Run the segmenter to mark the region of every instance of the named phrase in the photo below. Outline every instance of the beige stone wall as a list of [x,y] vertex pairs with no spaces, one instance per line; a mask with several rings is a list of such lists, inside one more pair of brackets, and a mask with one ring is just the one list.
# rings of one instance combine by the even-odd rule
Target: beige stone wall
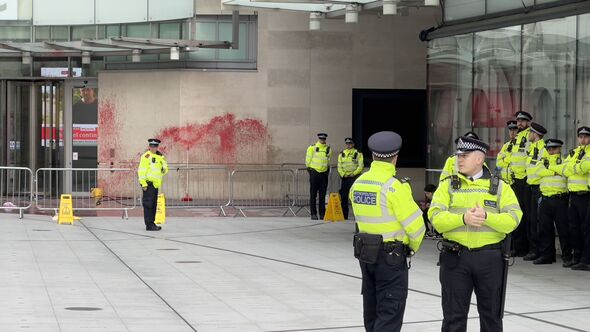
[[[183,143],[173,145],[168,141],[167,154],[170,161],[200,163],[208,162],[267,163],[302,163],[306,147],[315,140],[315,132],[324,131],[329,134],[329,141],[335,150],[341,150],[344,137],[351,135],[352,115],[352,88],[411,89],[422,89],[426,87],[426,44],[419,41],[417,37],[420,30],[435,25],[436,11],[428,8],[412,9],[410,16],[378,17],[374,14],[361,14],[358,24],[344,24],[343,19],[323,20],[321,31],[309,32],[308,27],[308,14],[287,12],[258,12],[258,71],[210,71],[190,70],[103,72],[99,74],[99,85],[101,109],[106,106],[114,108],[114,117],[120,128],[119,135],[101,136],[98,143],[101,148],[100,162],[134,160],[145,147],[145,139],[160,134],[167,128],[178,128],[181,141],[190,132]],[[215,128],[214,117],[231,116],[234,129],[216,128],[224,133],[224,137],[214,135],[193,137],[194,131]],[[219,15],[219,2],[205,1],[199,8],[199,14],[214,13]]]

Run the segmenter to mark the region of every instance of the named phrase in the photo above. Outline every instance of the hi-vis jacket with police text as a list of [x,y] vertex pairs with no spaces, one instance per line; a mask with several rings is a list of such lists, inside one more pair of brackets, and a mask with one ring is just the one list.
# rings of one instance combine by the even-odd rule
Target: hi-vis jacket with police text
[[341,177],[353,177],[359,175],[362,171],[364,166],[363,155],[359,151],[354,148],[343,150],[338,156],[338,172]]
[[526,164],[528,156],[530,142],[528,140],[528,135],[530,131],[530,127],[518,133],[515,142],[510,159],[511,165],[511,169],[514,174],[514,179],[523,179],[527,176],[526,169]]
[[360,233],[379,234],[383,236],[384,242],[399,241],[407,245],[414,251],[418,250],[423,239],[425,229],[422,212],[413,198],[411,188],[408,183],[403,183],[394,177],[396,172],[394,164],[378,161],[373,161],[369,171],[361,175],[352,186],[350,192],[350,198],[358,227]]
[[512,152],[515,147],[516,139],[512,139],[505,143],[502,147],[500,151],[497,156],[496,163],[496,167],[498,168],[500,175],[503,180],[509,184],[512,184],[514,175],[511,169],[511,158]]
[[589,190],[588,186],[589,184],[588,171],[584,172],[581,166],[583,161],[590,161],[590,147],[586,146],[579,146],[571,151],[561,165],[554,165],[550,166],[550,169],[561,175],[567,177],[567,187],[570,192],[583,192]]
[[321,173],[328,171],[332,151],[329,145],[317,142],[317,143],[309,146],[307,150],[306,157],[306,167],[311,168]]
[[441,174],[439,178],[439,182],[440,182],[446,178],[457,173],[456,171],[457,167],[456,165],[457,163],[457,159],[456,155],[452,155],[446,159],[445,163],[442,170]]
[[[428,215],[435,229],[442,234],[444,238],[458,243],[471,249],[497,243],[501,241],[518,226],[522,216],[522,212],[517,199],[511,187],[500,179],[496,195],[490,193],[491,176],[488,169],[484,167],[484,174],[481,178],[471,181],[461,174],[457,175],[461,187],[455,190],[451,185],[451,178],[445,179],[439,186],[433,196]],[[463,220],[463,215],[470,209],[477,205],[484,208],[487,214],[487,219],[481,227],[475,227],[466,225]]]
[[550,169],[552,166],[556,166],[562,164],[561,155],[559,154],[554,154],[552,155],[547,155],[544,159],[542,163],[543,165],[537,174],[541,178],[540,186],[540,190],[542,195],[546,197],[550,197],[567,193],[567,178],[555,172]]
[[532,185],[540,185],[541,180],[538,173],[543,166],[542,159],[548,156],[547,152],[545,148],[545,143],[543,139],[541,139],[529,145],[529,152],[526,165],[527,184]]
[[168,172],[168,167],[166,159],[159,151],[155,153],[151,153],[150,151],[146,151],[141,157],[137,173],[138,173],[139,182],[142,187],[147,187],[147,182],[151,182],[155,188],[160,188],[162,184],[162,179],[164,175]]
[[579,177],[586,177],[588,186],[589,186],[586,190],[590,189],[590,151],[590,146],[584,146],[584,153],[578,153],[578,161],[568,166],[571,167],[571,171],[574,177],[578,178]]

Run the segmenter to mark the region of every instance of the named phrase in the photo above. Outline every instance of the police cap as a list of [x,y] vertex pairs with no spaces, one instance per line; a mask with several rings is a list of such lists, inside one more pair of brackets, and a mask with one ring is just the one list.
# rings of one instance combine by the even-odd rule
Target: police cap
[[[472,131],[470,131],[466,133],[461,137],[466,137],[473,138],[477,140],[479,140],[479,136],[474,132]],[[460,137],[459,137],[455,140],[455,144],[457,144]]]
[[578,128],[577,133],[578,136],[583,135],[585,135],[590,136],[590,127],[585,126],[581,126],[583,127]]
[[382,131],[374,134],[369,137],[368,142],[368,147],[376,157],[381,158],[389,158],[394,157],[398,153],[402,146],[402,139],[400,135],[394,132],[390,131]]
[[553,139],[550,139],[546,140],[546,147],[549,148],[558,147],[562,147],[564,143],[561,140],[552,138]]
[[456,154],[462,154],[474,151],[478,151],[483,152],[485,155],[489,149],[489,145],[478,139],[463,136],[458,138],[457,143],[457,149]]
[[354,142],[352,138],[348,137],[346,138],[345,139],[345,143],[348,144],[354,144]]
[[517,120],[521,120],[532,121],[533,118],[531,114],[527,112],[523,111],[517,111],[515,115]]
[[151,139],[148,139],[148,142],[150,146],[155,146],[155,147],[159,146],[159,145],[161,142],[161,140],[153,138],[149,138]]
[[318,133],[317,136],[320,139],[325,139],[323,140],[327,139],[328,135],[325,133]]
[[530,125],[531,131],[541,136],[543,136],[547,133],[547,129],[545,128],[541,125],[535,122],[532,122]]
[[507,124],[507,128],[510,130],[516,130],[518,129],[517,124],[518,123],[514,120],[510,120],[505,124]]

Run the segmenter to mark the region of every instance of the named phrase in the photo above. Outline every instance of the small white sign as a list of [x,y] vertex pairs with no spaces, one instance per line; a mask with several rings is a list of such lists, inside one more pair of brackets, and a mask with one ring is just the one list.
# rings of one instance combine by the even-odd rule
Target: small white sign
[[73,158],[71,158],[75,161],[79,160],[78,159],[78,152],[73,152]]

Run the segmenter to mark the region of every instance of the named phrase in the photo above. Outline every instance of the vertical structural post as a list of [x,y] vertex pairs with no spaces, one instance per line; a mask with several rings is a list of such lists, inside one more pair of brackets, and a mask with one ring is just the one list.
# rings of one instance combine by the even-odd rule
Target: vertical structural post
[[[64,104],[63,115],[63,132],[64,154],[64,168],[72,168],[73,142],[73,116],[72,112],[73,104],[73,91],[74,85],[72,81],[65,81],[64,88],[65,88],[63,106]],[[72,172],[65,171],[63,175],[63,189],[62,193],[71,194],[72,192]]]
[[29,168],[33,171],[31,172],[36,172],[37,167],[38,163],[37,160],[40,141],[39,121],[39,117],[37,112],[38,96],[35,83],[31,82],[29,86],[29,142],[28,146],[29,152]]
[[232,40],[231,45],[232,49],[239,49],[239,35],[240,21],[239,12],[238,10],[234,10],[233,12],[232,10]]

